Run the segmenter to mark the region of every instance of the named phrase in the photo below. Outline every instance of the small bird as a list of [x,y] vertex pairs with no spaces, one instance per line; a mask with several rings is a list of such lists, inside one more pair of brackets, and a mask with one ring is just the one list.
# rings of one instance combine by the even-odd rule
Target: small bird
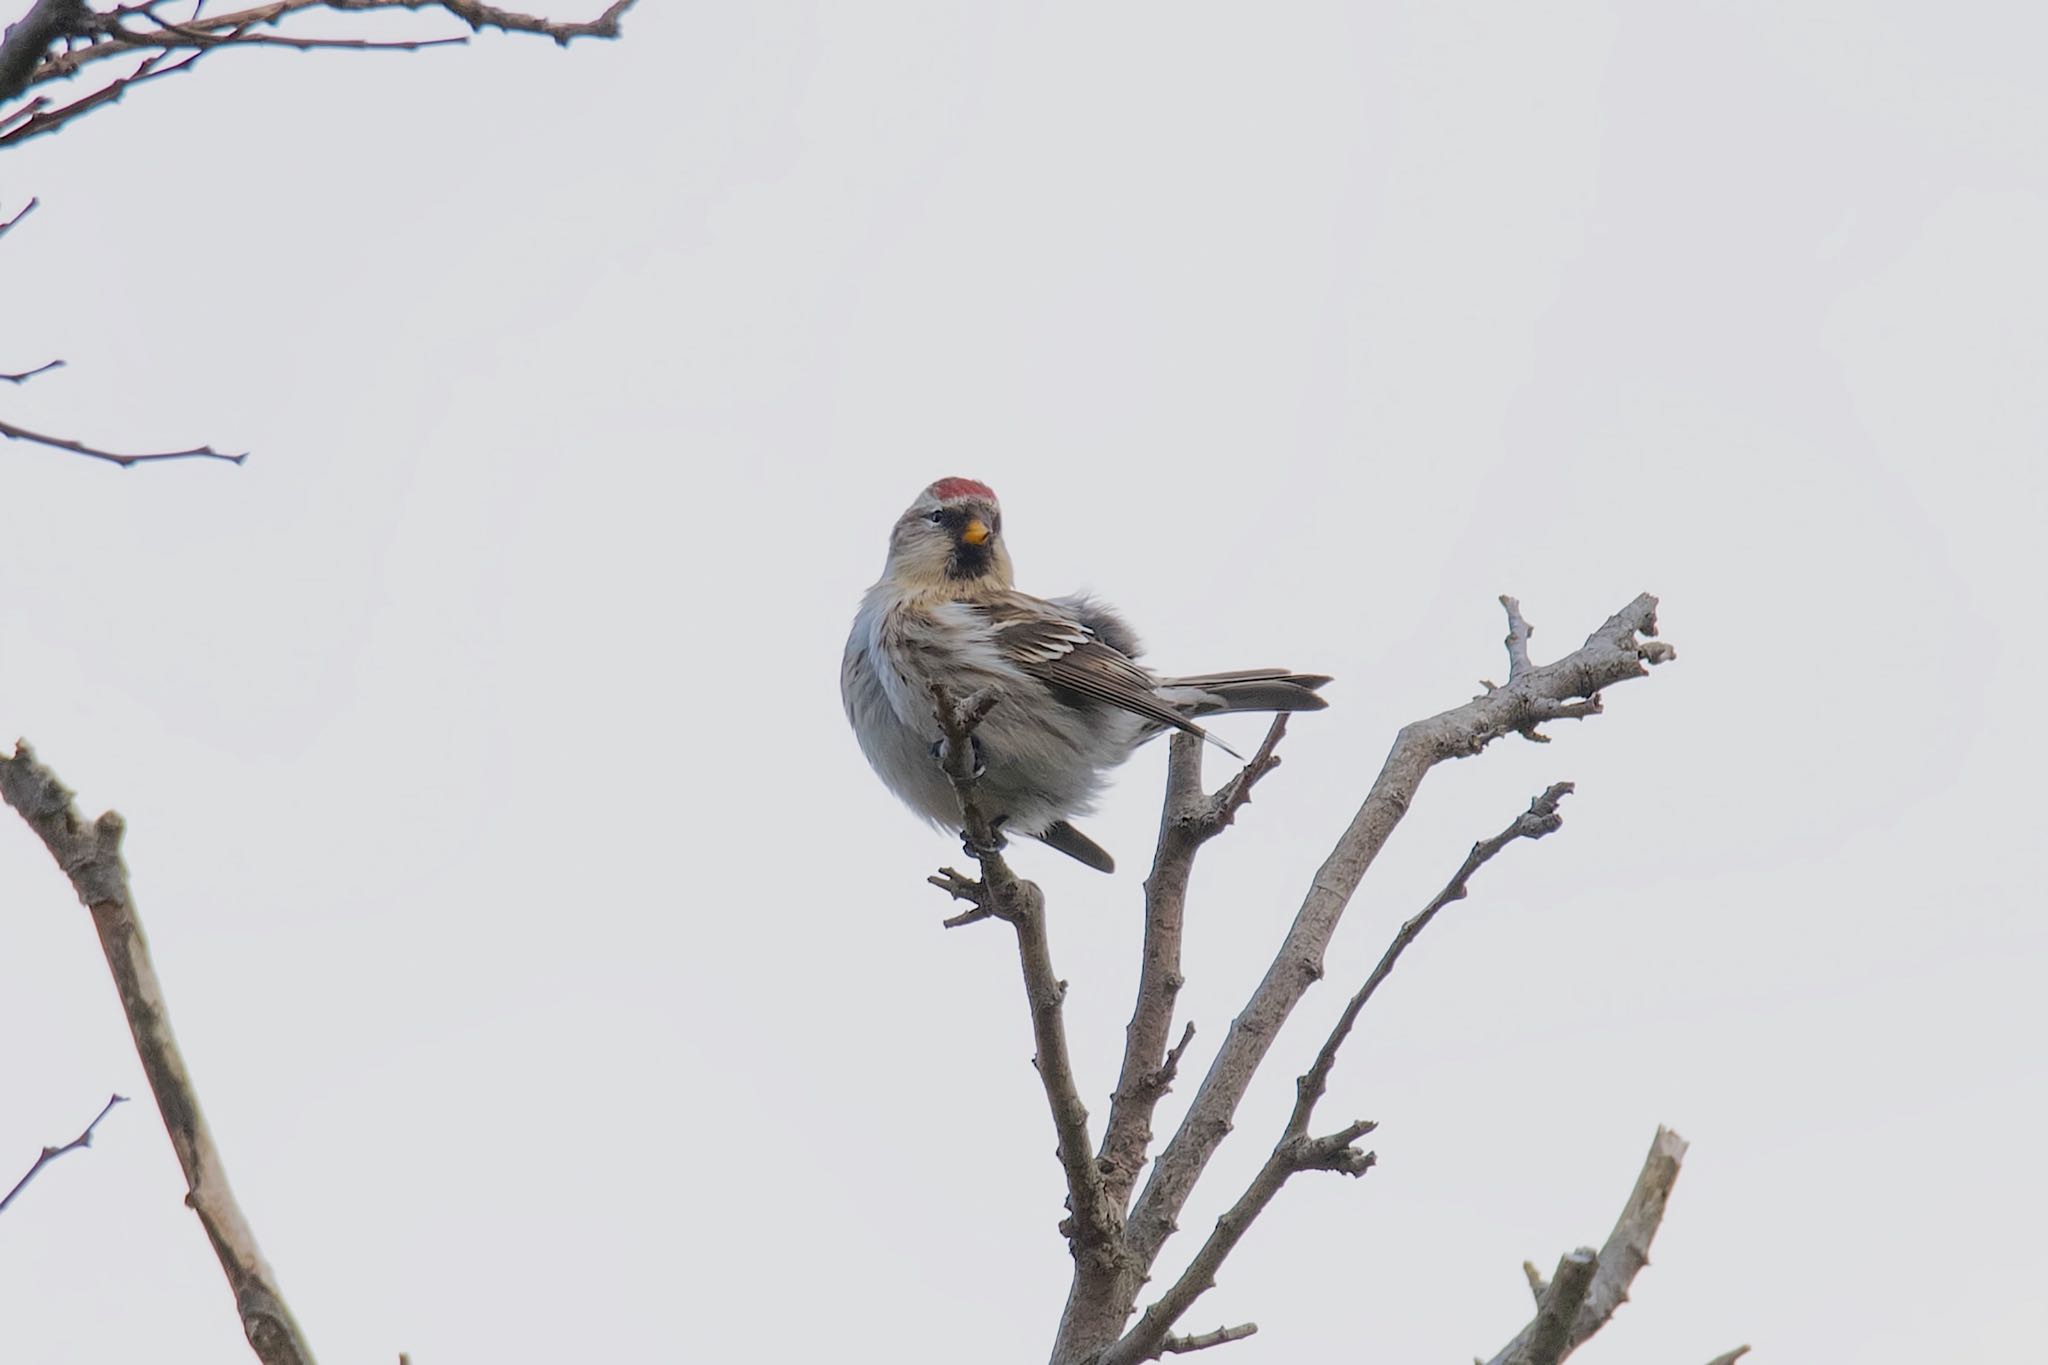
[[985,483],[958,477],[940,479],[924,489],[893,527],[884,573],[863,598],[846,645],[840,684],[849,721],[867,758],[887,786],[917,813],[944,827],[960,827],[959,800],[944,770],[932,685],[939,682],[958,700],[991,688],[999,699],[974,734],[980,796],[1004,832],[1031,836],[1099,871],[1113,872],[1113,858],[1069,821],[1092,810],[1109,773],[1145,741],[1171,729],[1210,739],[1193,718],[1231,711],[1314,711],[1327,705],[1315,691],[1331,679],[1270,668],[1162,678],[1135,662],[1142,648],[1126,621],[1101,602],[1081,595],[1045,600],[1016,591],[997,498]]

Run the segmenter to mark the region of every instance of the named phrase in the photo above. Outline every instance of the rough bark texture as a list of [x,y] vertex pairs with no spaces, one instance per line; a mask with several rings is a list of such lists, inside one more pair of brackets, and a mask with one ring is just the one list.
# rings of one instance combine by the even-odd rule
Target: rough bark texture
[[164,999],[135,910],[119,848],[124,826],[119,815],[109,811],[90,824],[79,818],[69,793],[22,742],[10,758],[0,759],[0,795],[38,834],[91,914],[145,1072],[188,1185],[186,1203],[198,1215],[226,1275],[249,1342],[264,1365],[311,1365],[313,1358],[258,1247],[254,1234],[235,1200],[172,1031]]

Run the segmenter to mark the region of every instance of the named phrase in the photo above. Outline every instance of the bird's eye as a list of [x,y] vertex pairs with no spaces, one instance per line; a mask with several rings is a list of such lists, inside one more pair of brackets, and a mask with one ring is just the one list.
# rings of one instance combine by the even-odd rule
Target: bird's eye
[[927,515],[926,520],[934,524],[938,524],[943,522],[945,515],[943,511],[935,511]]

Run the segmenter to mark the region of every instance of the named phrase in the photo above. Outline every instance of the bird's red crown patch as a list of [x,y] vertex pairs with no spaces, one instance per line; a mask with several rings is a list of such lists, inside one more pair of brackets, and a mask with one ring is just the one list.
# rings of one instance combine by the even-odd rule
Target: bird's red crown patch
[[976,480],[958,477],[948,477],[934,482],[927,490],[932,496],[942,501],[971,496],[983,498],[993,502],[997,500],[992,488]]

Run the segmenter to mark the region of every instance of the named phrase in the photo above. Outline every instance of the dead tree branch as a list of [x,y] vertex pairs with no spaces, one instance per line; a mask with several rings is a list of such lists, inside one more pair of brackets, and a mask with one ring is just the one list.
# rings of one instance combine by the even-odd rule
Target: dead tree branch
[[18,385],[47,372],[63,367],[67,363],[61,359],[54,359],[26,371],[10,373],[0,373],[0,380]]
[[[1677,1133],[1660,1126],[1635,1184],[1614,1229],[1596,1257],[1586,1248],[1565,1257],[1542,1298],[1535,1318],[1487,1365],[1557,1365],[1600,1329],[1626,1299],[1629,1285],[1648,1261],[1648,1249],[1656,1233],[1688,1145]],[[1582,1257],[1588,1261],[1586,1280],[1567,1313],[1558,1287],[1569,1264]]]
[[108,462],[125,468],[144,463],[189,459],[212,459],[240,465],[247,459],[247,452],[232,454],[224,453],[207,446],[173,451],[142,453],[122,453],[104,450],[67,438],[48,436],[0,421],[0,437],[34,443]]
[[998,826],[979,804],[972,735],[1000,698],[988,691],[957,703],[942,685],[933,685],[932,693],[942,737],[941,761],[959,799],[963,818],[965,851],[978,862],[982,876],[975,881],[948,867],[927,880],[973,908],[946,921],[949,928],[991,917],[1005,921],[1015,931],[1036,1050],[1034,1060],[1054,1121],[1058,1156],[1066,1176],[1069,1216],[1061,1225],[1077,1263],[1111,1274],[1123,1251],[1119,1227],[1091,1149],[1087,1111],[1079,1093],[1066,1039],[1062,1009],[1066,988],[1051,962],[1043,896],[1036,884],[1017,878],[1002,855],[1003,841]]
[[[1167,1094],[1195,1029],[1189,1021],[1178,1043],[1168,1050],[1175,1004],[1182,982],[1181,955],[1186,896],[1195,857],[1201,846],[1231,824],[1261,779],[1281,763],[1275,752],[1287,729],[1287,713],[1276,714],[1261,745],[1241,770],[1216,793],[1205,793],[1201,784],[1203,742],[1195,736],[1176,734],[1171,742],[1167,786],[1152,869],[1145,883],[1146,924],[1136,1002],[1126,1033],[1126,1047],[1096,1163],[1103,1174],[1106,1200],[1116,1216],[1120,1245],[1123,1217],[1152,1142],[1151,1120],[1161,1099]],[[1115,1339],[1143,1282],[1145,1268],[1127,1255],[1118,1258],[1116,1275],[1074,1275],[1058,1338],[1072,1351],[1099,1350]]]
[[127,1097],[114,1093],[102,1109],[75,1139],[60,1146],[45,1146],[36,1161],[5,1196],[0,1198],[0,1213],[4,1211],[30,1182],[47,1164],[69,1152],[90,1146],[93,1134],[99,1124],[117,1104],[125,1102]]
[[1370,1120],[1357,1120],[1325,1137],[1310,1137],[1309,1128],[1340,1051],[1362,1011],[1407,948],[1445,906],[1468,897],[1471,876],[1506,847],[1519,839],[1540,839],[1562,827],[1557,803],[1573,789],[1570,783],[1556,783],[1532,800],[1530,807],[1498,835],[1475,843],[1452,878],[1420,912],[1404,923],[1372,972],[1347,1004],[1307,1072],[1296,1080],[1296,1099],[1280,1138],[1245,1193],[1224,1215],[1182,1275],[1100,1359],[1100,1365],[1132,1365],[1151,1358],[1177,1321],[1214,1282],[1216,1273],[1252,1224],[1292,1175],[1305,1170],[1329,1170],[1360,1177],[1375,1164],[1376,1156],[1353,1145],[1376,1127]]
[[0,795],[39,836],[92,915],[145,1072],[189,1187],[185,1202],[198,1215],[226,1275],[249,1342],[263,1365],[311,1365],[313,1359],[229,1186],[223,1164],[201,1112],[197,1094],[173,1034],[164,997],[136,911],[120,849],[125,822],[111,810],[89,824],[78,815],[71,795],[22,741],[10,757],[0,758]]
[[[214,14],[207,13],[202,0],[142,0],[95,8],[81,0],[38,0],[0,43],[0,106],[26,97],[24,105],[10,111],[0,107],[0,146],[53,131],[96,107],[119,99],[129,86],[185,68],[201,54],[223,48],[279,47],[302,51],[324,49],[406,51],[467,43],[470,35],[488,29],[543,36],[563,46],[582,38],[617,38],[622,17],[636,0],[614,0],[594,20],[566,21],[501,9],[475,0],[285,0]],[[318,17],[351,18],[381,11],[433,14],[456,21],[468,31],[409,37],[370,37],[309,31],[302,26]],[[82,98],[53,108],[45,88],[101,66],[119,73]],[[180,51],[190,54],[175,63],[165,60]]]
[[[1403,728],[1361,808],[1315,876],[1274,962],[1233,1024],[1180,1126],[1156,1162],[1129,1218],[1127,1235],[1135,1257],[1148,1268],[1176,1227],[1176,1219],[1218,1144],[1230,1130],[1237,1106],[1281,1027],[1321,971],[1324,953],[1352,894],[1410,805],[1428,770],[1447,759],[1475,755],[1504,734],[1532,734],[1541,722],[1599,714],[1602,689],[1646,674],[1649,666],[1675,657],[1672,648],[1656,639],[1656,598],[1644,593],[1611,617],[1575,652],[1548,665],[1520,667],[1514,647],[1510,648],[1510,679],[1456,708]],[[1521,614],[1509,604],[1511,635]]]

